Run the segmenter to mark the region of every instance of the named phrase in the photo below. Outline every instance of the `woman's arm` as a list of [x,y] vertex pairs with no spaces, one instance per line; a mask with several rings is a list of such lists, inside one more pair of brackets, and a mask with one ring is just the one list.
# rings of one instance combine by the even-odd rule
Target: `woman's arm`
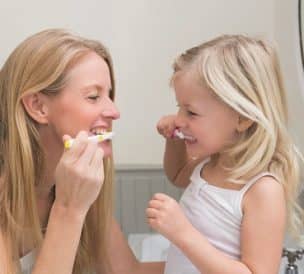
[[71,274],[73,267],[76,253],[78,246],[83,225],[85,217],[75,212],[70,211],[60,206],[55,203],[52,208],[44,241],[38,255],[36,263],[32,272],[32,274],[51,274],[55,273],[62,274]]
[[108,253],[110,262],[111,270],[106,268],[106,264],[103,263],[103,258],[101,258],[97,264],[97,274],[153,274],[163,274],[164,268],[164,262],[160,262],[142,263],[137,260],[129,246],[117,222],[113,218],[109,237],[110,237]]
[[71,274],[73,267],[80,239],[82,229],[85,219],[87,213],[92,204],[96,199],[101,189],[104,180],[103,161],[103,151],[98,145],[88,141],[87,133],[81,131],[77,136],[73,145],[69,150],[65,151],[56,168],[55,176],[56,184],[56,198],[51,210],[45,237],[35,265],[32,274]]

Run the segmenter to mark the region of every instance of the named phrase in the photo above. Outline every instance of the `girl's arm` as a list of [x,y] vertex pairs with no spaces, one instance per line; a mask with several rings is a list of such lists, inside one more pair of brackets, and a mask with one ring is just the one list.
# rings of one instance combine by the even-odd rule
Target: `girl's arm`
[[113,217],[109,238],[110,237],[108,253],[110,262],[111,270],[106,268],[106,264],[102,263],[105,261],[101,257],[98,263],[97,261],[97,274],[153,274],[163,274],[164,268],[164,262],[160,262],[142,263],[137,260],[129,246],[119,226]]
[[202,161],[202,158],[194,159],[190,159],[187,155],[185,144],[183,140],[175,139],[166,139],[166,144],[164,156],[164,170],[169,180],[176,186],[185,188],[189,183],[189,179],[196,165]]
[[[164,165],[164,170],[169,180],[174,184],[178,186],[183,186],[182,179],[181,177],[185,177],[186,176],[181,176],[181,173],[187,173],[185,169],[185,167],[187,164],[189,160],[187,156],[185,145],[183,140],[175,139],[166,139],[166,143],[164,157],[164,162],[163,167]],[[179,176],[182,180],[178,180]],[[183,178],[187,180],[189,177]],[[180,171],[184,170],[184,172]]]
[[160,135],[162,135],[166,140],[166,144],[164,156],[164,170],[169,180],[175,185],[181,187],[186,187],[189,182],[189,178],[191,174],[196,162],[190,159],[187,155],[186,149],[184,141],[173,137],[176,127],[175,120],[177,115],[168,115],[161,118],[157,124],[157,129]]
[[281,257],[285,226],[286,211],[283,187],[276,181],[272,178],[266,177],[261,179],[249,189],[244,198],[243,205],[244,216],[241,231],[241,256],[240,260],[236,260],[228,256],[211,245],[205,237],[191,225],[184,215],[179,206],[173,199],[163,194],[157,194],[155,198],[150,202],[147,211],[149,224],[155,229],[161,233],[177,246],[192,262],[203,274],[276,274],[279,268]]
[[249,189],[243,200],[243,207],[244,213],[241,238],[241,248],[242,260],[253,273],[278,273],[278,269],[280,264],[282,253],[285,230],[287,212],[283,186],[277,182],[273,177],[263,177]]

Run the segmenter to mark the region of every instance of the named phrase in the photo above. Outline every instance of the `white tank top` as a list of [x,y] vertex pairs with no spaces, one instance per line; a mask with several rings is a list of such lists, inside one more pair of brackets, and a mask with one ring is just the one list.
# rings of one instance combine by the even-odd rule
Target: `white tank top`
[[36,253],[34,249],[33,251],[32,251],[20,258],[19,262],[20,262],[21,269],[21,273],[24,274],[31,274],[32,268],[33,268],[36,256]]
[[[190,179],[190,183],[184,192],[180,200],[180,205],[188,219],[196,229],[202,233],[212,245],[232,258],[240,259],[240,231],[243,214],[242,211],[242,200],[244,195],[249,188],[262,177],[267,176],[276,177],[270,173],[265,172],[259,174],[246,183],[241,190],[234,190],[217,187],[210,184],[200,176],[202,168],[209,160],[208,158],[198,165],[194,170]],[[200,274],[200,272],[192,263],[175,245],[171,244],[168,252],[168,256],[165,268],[165,274]]]

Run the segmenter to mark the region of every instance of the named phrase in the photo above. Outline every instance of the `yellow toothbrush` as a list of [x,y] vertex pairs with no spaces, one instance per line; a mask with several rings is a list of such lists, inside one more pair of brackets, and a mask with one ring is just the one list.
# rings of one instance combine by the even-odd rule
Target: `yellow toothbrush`
[[[98,134],[93,136],[89,136],[88,139],[89,140],[97,143],[102,142],[106,140],[111,140],[113,137],[114,136],[114,132],[104,132],[106,133]],[[64,142],[64,146],[67,150],[68,149],[73,145],[74,139],[69,139]]]

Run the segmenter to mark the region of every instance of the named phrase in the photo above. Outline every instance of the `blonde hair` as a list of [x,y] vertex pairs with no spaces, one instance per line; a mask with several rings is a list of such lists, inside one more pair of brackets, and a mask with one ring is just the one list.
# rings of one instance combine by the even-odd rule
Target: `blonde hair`
[[224,35],[186,51],[178,57],[173,66],[174,70],[172,81],[177,73],[191,70],[197,75],[201,85],[210,89],[222,101],[228,105],[242,116],[253,121],[253,125],[245,132],[239,136],[238,141],[222,152],[225,156],[229,157],[230,163],[226,168],[230,174],[229,178],[231,182],[244,184],[248,179],[261,172],[266,171],[273,173],[284,187],[288,209],[291,231],[298,231],[300,226],[300,217],[303,213],[297,202],[297,194],[299,182],[299,170],[297,152],[286,127],[288,111],[285,92],[278,58],[274,47],[264,40],[256,39],[240,35]]
[[[25,239],[32,239],[34,245],[38,246],[42,240],[42,234],[37,211],[35,192],[35,186],[41,183],[45,168],[44,157],[36,124],[25,111],[21,99],[25,94],[43,92],[47,94],[56,94],[64,87],[69,69],[76,63],[79,58],[92,51],[104,59],[109,67],[112,85],[110,97],[114,100],[115,84],[111,57],[108,51],[100,42],[83,38],[60,29],[49,29],[36,34],[23,41],[11,54],[0,72],[0,171],[1,179],[0,206],[0,225],[8,252],[6,263],[7,273],[15,273],[18,268],[14,260],[18,259],[18,245]],[[113,158],[104,159],[105,179],[101,193],[89,211],[84,225],[74,267],[73,273],[78,274],[93,270],[97,252],[93,247],[100,246],[100,253],[105,255],[106,236],[112,212]]]

